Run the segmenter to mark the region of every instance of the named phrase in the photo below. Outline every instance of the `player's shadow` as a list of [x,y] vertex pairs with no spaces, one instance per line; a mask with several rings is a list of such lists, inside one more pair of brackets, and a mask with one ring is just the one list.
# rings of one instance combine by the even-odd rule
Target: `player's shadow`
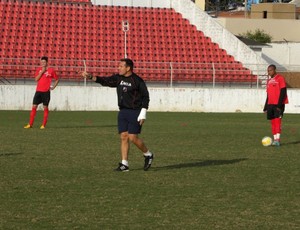
[[300,141],[295,141],[293,142],[281,143],[281,146],[288,145],[293,145],[300,144]]
[[52,127],[47,128],[49,127],[46,128],[49,129],[59,129],[63,128],[66,129],[71,128],[69,129],[85,128],[114,128],[118,126],[116,125],[77,125],[79,126],[73,125],[75,126],[68,125],[68,126]]
[[13,152],[11,153],[0,153],[0,157],[4,157],[9,156],[20,155],[24,153],[19,152],[14,152],[16,153]]
[[195,167],[199,167],[214,166],[231,164],[235,164],[240,162],[243,161],[248,160],[248,158],[238,158],[240,159],[224,160],[203,160],[199,161],[199,160],[193,162],[185,163],[181,163],[177,164],[169,165],[158,167],[154,167],[150,168],[154,171],[157,170],[167,170],[178,169]]

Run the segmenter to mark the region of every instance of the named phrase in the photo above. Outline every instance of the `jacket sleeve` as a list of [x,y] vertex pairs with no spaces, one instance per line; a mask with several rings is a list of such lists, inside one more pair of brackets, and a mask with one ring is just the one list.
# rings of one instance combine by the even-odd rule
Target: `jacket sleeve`
[[268,98],[267,96],[265,103],[263,111],[265,111],[263,112],[267,111]]
[[277,107],[281,108],[283,106],[284,102],[285,99],[287,95],[287,91],[286,87],[282,88],[281,87],[280,94]]
[[150,100],[149,93],[146,85],[144,81],[140,81],[139,87],[141,98],[142,104],[142,108],[148,109]]
[[109,77],[102,77],[96,76],[96,81],[94,82],[101,84],[102,86],[113,87],[117,87],[119,79],[118,75],[113,75]]

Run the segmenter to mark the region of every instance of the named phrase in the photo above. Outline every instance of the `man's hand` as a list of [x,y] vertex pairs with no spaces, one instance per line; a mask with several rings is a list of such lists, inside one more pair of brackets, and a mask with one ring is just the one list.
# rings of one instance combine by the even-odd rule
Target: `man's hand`
[[81,77],[86,78],[88,75],[88,73],[84,71],[80,71],[82,72],[78,72],[78,73]]
[[94,77],[92,75],[84,71],[83,72],[79,72],[80,76],[84,78],[87,78],[91,79]]
[[44,65],[41,70],[41,74],[44,74],[47,70],[47,69]]
[[141,126],[142,125],[143,125],[146,119],[146,114],[147,110],[144,108],[142,108],[138,117],[137,120]]

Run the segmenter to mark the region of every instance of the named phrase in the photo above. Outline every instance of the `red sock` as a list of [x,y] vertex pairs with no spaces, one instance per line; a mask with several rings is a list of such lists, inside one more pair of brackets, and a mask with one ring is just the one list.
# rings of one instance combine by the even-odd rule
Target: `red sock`
[[276,119],[272,119],[271,122],[272,133],[274,136],[277,132],[276,131]]
[[33,126],[34,121],[37,109],[36,107],[32,107],[31,113],[30,114],[30,118],[29,125],[32,126]]
[[275,130],[276,134],[279,133],[281,133],[281,118],[276,118],[274,119],[275,125]]
[[46,126],[48,118],[49,110],[50,109],[46,108],[44,110],[43,124],[43,126]]

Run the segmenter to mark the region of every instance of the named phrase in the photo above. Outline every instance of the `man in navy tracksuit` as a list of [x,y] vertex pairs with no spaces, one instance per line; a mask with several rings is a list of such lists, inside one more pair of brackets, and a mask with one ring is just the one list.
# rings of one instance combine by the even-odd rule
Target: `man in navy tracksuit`
[[93,76],[86,72],[82,72],[81,76],[92,80],[97,83],[100,83],[102,86],[115,87],[117,90],[119,111],[118,116],[118,129],[121,140],[121,156],[122,160],[119,164],[117,171],[129,171],[128,157],[130,142],[136,145],[143,153],[145,159],[144,162],[144,170],[147,171],[151,166],[154,156],[149,150],[144,143],[138,136],[141,131],[142,126],[146,118],[146,114],[149,104],[149,93],[146,85],[143,79],[141,78],[133,72],[133,61],[127,58],[121,59],[118,68],[119,74],[116,74],[109,77],[103,77]]

